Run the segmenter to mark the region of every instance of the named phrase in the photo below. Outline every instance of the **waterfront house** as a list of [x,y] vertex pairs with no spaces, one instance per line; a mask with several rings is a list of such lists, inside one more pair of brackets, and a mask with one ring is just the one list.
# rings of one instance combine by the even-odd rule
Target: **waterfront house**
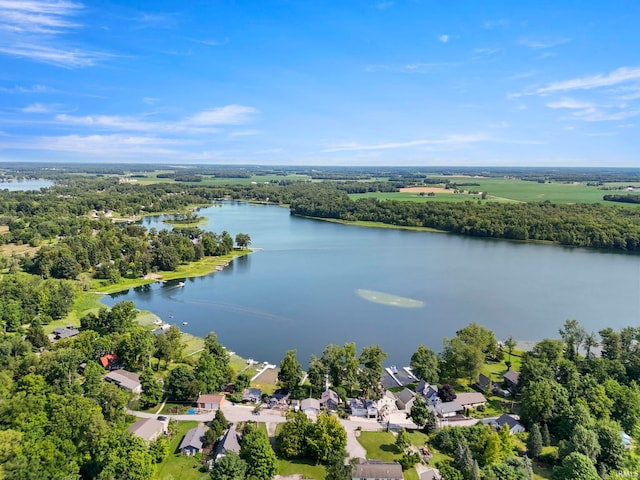
[[203,439],[206,432],[206,429],[202,427],[197,427],[188,431],[185,435],[179,447],[180,452],[184,455],[190,456],[194,455],[202,450],[203,446]]
[[367,416],[367,409],[365,404],[362,400],[353,398],[351,399],[347,399],[347,409],[352,416],[365,417]]
[[144,440],[147,445],[160,436],[166,433],[167,429],[165,423],[152,417],[138,420],[127,429],[134,435]]
[[395,393],[396,403],[398,410],[410,410],[411,406],[412,406],[415,399],[415,393],[407,388],[404,388],[402,391]]
[[386,390],[382,398],[377,401],[377,408],[381,415],[385,415],[397,411],[396,399],[393,393],[388,390]]
[[78,335],[79,331],[69,324],[68,326],[55,328],[53,331],[54,339],[56,340],[60,340],[74,337]]
[[141,393],[142,389],[139,377],[137,374],[121,369],[112,371],[105,375],[104,380],[115,384],[121,388],[130,391],[134,393]]
[[268,404],[269,408],[274,408],[280,406],[288,406],[290,395],[285,389],[277,389],[272,395],[269,399]]
[[243,402],[248,403],[258,403],[261,401],[262,393],[260,389],[254,388],[248,388],[243,391]]
[[423,380],[421,380],[416,388],[416,393],[421,395],[424,401],[430,405],[434,406],[439,400],[437,396],[438,392],[438,387],[435,385],[431,385]]
[[401,465],[396,462],[385,462],[377,460],[368,460],[361,463],[354,465],[352,473],[352,480],[403,480],[404,478]]
[[340,402],[340,398],[336,392],[330,389],[326,389],[322,394],[320,398],[320,405],[328,410],[337,410]]
[[483,392],[487,392],[491,385],[491,381],[489,377],[488,377],[483,374],[479,374],[478,380],[476,384],[477,388],[481,391]]
[[201,394],[198,398],[196,403],[199,409],[208,410],[219,410],[222,406],[225,400],[225,396],[220,394],[216,395],[212,394]]

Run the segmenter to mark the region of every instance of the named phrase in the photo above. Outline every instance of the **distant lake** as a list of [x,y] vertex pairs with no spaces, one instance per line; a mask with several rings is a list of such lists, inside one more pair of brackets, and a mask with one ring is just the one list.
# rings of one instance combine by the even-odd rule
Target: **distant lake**
[[[297,349],[300,362],[305,366],[312,352],[319,357],[327,344],[355,341],[358,348],[379,343],[389,356],[385,364],[407,365],[411,355],[420,343],[440,352],[443,337],[452,337],[458,329],[474,321],[491,328],[500,340],[511,334],[518,340],[536,340],[557,335],[566,318],[576,318],[587,331],[637,325],[640,318],[640,256],[599,252],[567,247],[465,237],[446,234],[356,227],[291,216],[287,208],[228,202],[198,211],[209,219],[203,229],[250,234],[255,252],[232,262],[225,270],[205,277],[187,279],[183,288],[176,283],[152,284],[104,299],[108,306],[122,300],[133,300],[139,309],[151,310],[167,322],[180,325],[183,331],[202,336],[214,330],[223,344],[245,357],[278,364],[288,349]],[[146,227],[167,228],[158,217],[144,219]]]
[[25,179],[23,180],[15,180],[0,182],[0,190],[19,191],[23,191],[40,190],[40,188],[47,188],[52,186],[54,182],[49,180],[41,179]]

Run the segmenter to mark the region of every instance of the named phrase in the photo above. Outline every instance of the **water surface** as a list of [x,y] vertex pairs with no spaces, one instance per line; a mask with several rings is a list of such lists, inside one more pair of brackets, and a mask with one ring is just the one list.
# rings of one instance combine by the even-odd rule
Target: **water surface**
[[[576,318],[588,331],[637,325],[640,318],[640,256],[598,252],[574,248],[465,237],[446,234],[385,229],[362,228],[290,216],[287,208],[231,202],[199,211],[210,219],[204,229],[250,234],[256,253],[236,259],[226,270],[204,277],[187,279],[183,288],[173,283],[148,285],[105,300],[108,305],[129,298],[141,309],[149,309],[168,322],[179,324],[184,331],[203,336],[213,329],[223,344],[245,357],[278,363],[288,349],[297,348],[299,360],[305,365],[312,352],[319,356],[326,345],[355,341],[359,347],[378,343],[389,355],[388,363],[406,364],[420,342],[439,352],[443,337],[452,337],[457,329],[475,321],[493,330],[499,339],[512,335],[517,339],[532,340],[558,336],[558,330],[567,318]],[[144,225],[167,228],[158,218],[145,218]]]

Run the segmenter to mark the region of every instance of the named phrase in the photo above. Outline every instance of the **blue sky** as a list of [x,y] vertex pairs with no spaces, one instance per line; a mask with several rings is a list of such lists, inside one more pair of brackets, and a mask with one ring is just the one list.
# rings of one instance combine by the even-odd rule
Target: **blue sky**
[[221,1],[151,2],[0,0],[0,161],[46,161],[352,165],[640,166],[640,1],[464,1],[378,0]]

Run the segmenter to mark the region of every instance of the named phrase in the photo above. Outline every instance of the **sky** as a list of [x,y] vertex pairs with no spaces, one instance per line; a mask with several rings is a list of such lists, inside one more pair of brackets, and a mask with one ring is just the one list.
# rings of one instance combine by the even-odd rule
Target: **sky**
[[640,166],[640,1],[475,0],[451,2],[430,0],[150,1],[0,0],[0,161],[193,164],[491,166]]

